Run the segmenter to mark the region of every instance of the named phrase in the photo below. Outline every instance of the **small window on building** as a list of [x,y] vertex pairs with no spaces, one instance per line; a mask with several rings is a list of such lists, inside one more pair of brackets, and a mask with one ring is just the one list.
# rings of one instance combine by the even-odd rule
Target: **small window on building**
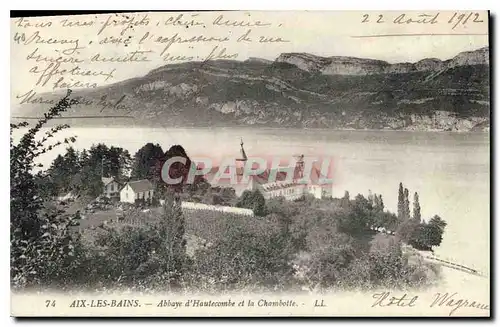
[[114,185],[112,183],[110,186],[110,189],[113,193],[114,189]]

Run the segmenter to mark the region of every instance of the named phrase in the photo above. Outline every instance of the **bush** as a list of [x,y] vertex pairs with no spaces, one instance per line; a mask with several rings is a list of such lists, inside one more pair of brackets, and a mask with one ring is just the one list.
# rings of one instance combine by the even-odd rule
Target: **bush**
[[168,197],[164,205],[162,217],[152,218],[149,223],[141,226],[124,226],[116,228],[104,227],[102,232],[96,238],[95,245],[91,244],[86,249],[86,256],[81,268],[85,271],[84,278],[79,286],[86,288],[100,289],[104,288],[124,288],[144,291],[173,290],[179,290],[182,277],[188,266],[188,259],[186,253],[186,243],[184,235],[184,219],[178,202],[172,197]]
[[342,232],[350,234],[356,234],[367,230],[373,225],[374,221],[374,217],[373,208],[369,201],[365,198],[362,195],[358,194],[348,207],[342,211],[342,214],[338,215],[339,224],[339,228]]
[[356,254],[355,246],[352,239],[348,236],[344,234],[333,234],[331,239],[325,245],[317,247],[311,252],[311,259],[307,264],[309,268],[306,275],[309,285],[314,285],[319,286],[322,288],[327,288],[343,284],[347,274],[346,268],[347,270],[355,258]]
[[240,228],[236,227],[227,231],[226,237],[217,242],[212,248],[199,250],[195,254],[193,273],[191,280],[196,289],[203,292],[212,292],[236,290],[284,290],[289,283],[294,271],[291,265],[291,253],[288,239],[275,231],[259,234],[250,233]]
[[236,205],[237,207],[251,209],[256,216],[264,216],[266,213],[266,202],[264,197],[261,192],[257,190],[253,191],[244,191]]
[[63,283],[65,278],[77,263],[74,259],[75,251],[79,246],[79,240],[71,235],[69,227],[73,225],[73,217],[61,215],[57,212],[49,212],[42,210],[46,199],[41,196],[49,196],[50,192],[43,188],[40,174],[36,178],[33,173],[36,159],[41,155],[64,143],[74,142],[75,137],[67,138],[46,146],[47,141],[60,131],[70,126],[64,125],[58,125],[48,130],[41,139],[37,139],[38,134],[48,121],[59,116],[77,102],[69,98],[69,93],[45,114],[44,118],[40,120],[23,135],[18,143],[14,144],[12,137],[13,130],[29,126],[26,122],[18,124],[11,124],[10,151],[10,215],[11,262],[11,283],[14,288],[34,287],[42,284],[50,285],[54,282]]

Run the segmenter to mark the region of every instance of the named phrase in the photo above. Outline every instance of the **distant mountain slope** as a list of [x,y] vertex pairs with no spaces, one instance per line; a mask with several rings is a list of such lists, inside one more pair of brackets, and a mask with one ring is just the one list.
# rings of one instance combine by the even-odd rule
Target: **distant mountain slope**
[[[454,131],[485,130],[489,128],[489,52],[486,47],[475,51],[460,53],[452,59],[444,61],[432,58],[413,63],[390,64],[384,61],[347,57],[320,57],[304,53],[284,53],[273,62],[254,58],[244,61],[229,61],[191,62],[160,67],[143,76],[99,88],[74,92],[89,102],[78,107],[69,115],[129,115],[135,117],[134,124],[149,126],[259,126],[328,128],[430,130],[447,130]],[[37,95],[31,98],[32,104],[23,105],[23,115],[39,115],[47,105],[36,104]],[[103,98],[113,103],[124,97],[119,104],[126,108],[117,109],[96,104]],[[54,95],[45,94],[41,97],[54,99]]]
[[314,73],[318,72],[325,75],[360,75],[383,74],[408,73],[423,71],[433,71],[469,65],[489,65],[489,51],[486,47],[473,51],[460,53],[452,59],[444,61],[434,58],[423,59],[416,63],[401,63],[391,64],[385,61],[359,58],[333,56],[335,57],[320,57],[305,53],[285,53],[280,55],[275,62],[282,62],[292,64],[303,70]]

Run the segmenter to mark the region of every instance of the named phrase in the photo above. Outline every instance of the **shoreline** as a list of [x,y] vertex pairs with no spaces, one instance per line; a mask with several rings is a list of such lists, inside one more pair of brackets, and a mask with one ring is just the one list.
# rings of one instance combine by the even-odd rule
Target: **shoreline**
[[[63,124],[69,124],[71,128],[125,128],[129,129],[133,128],[142,129],[152,129],[157,130],[162,129],[195,130],[208,130],[212,129],[229,130],[241,129],[244,130],[280,130],[284,131],[289,130],[318,131],[341,132],[388,132],[423,133],[437,133],[460,134],[490,134],[489,126],[487,130],[452,130],[430,129],[376,129],[336,128],[332,128],[320,127],[316,128],[306,127],[283,127],[259,125],[252,125],[230,126],[223,125],[203,126],[184,125],[172,126],[151,125],[131,124],[93,124],[71,125],[72,118],[66,118],[57,119],[61,121],[56,124],[46,125],[47,128],[54,125]],[[22,121],[35,121],[39,118],[11,118],[10,123],[18,123]],[[125,117],[117,117],[117,119],[123,118]],[[67,120],[71,122],[66,122]]]

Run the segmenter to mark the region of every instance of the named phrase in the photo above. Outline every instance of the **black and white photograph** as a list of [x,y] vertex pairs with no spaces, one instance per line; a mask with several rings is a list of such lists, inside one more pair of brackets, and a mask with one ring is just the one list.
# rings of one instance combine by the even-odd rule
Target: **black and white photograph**
[[10,106],[10,260],[11,314],[16,317],[43,316],[224,316],[389,316],[490,317],[490,76],[489,11],[156,11],[25,15],[19,11],[10,13],[11,73]]

